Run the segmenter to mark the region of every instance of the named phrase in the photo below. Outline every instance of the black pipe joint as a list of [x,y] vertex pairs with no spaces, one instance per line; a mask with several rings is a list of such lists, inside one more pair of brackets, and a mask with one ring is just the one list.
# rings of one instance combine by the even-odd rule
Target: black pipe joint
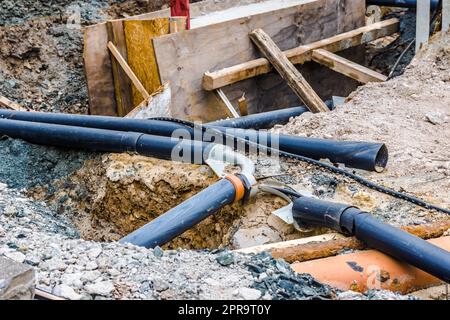
[[311,226],[318,227],[326,227],[350,236],[355,234],[355,227],[354,225],[355,215],[367,213],[355,207],[350,205],[326,201],[310,197],[300,197],[294,201],[292,210],[294,219],[300,226],[311,227]]

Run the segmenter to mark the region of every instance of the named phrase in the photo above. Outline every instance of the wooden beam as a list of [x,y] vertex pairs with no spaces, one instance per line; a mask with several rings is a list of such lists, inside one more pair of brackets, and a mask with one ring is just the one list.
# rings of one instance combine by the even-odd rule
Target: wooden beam
[[[367,248],[362,242],[353,237],[338,237],[338,238],[322,242],[320,241],[308,241],[307,243],[299,244],[295,244],[288,246],[277,245],[267,249],[272,255],[275,259],[283,259],[290,263],[297,261],[306,261],[314,259],[324,258],[338,254],[344,250],[350,250],[348,249],[359,250]],[[430,239],[440,237],[444,235],[450,227],[450,219],[444,219],[430,224],[405,226],[400,228],[407,232],[423,239]]]
[[326,234],[315,236],[286,241],[267,244],[250,247],[234,250],[236,252],[250,254],[252,253],[255,254],[263,252],[274,252],[274,250],[283,250],[285,249],[299,246],[313,243],[317,244],[318,243],[332,241],[339,239],[345,239],[344,235],[337,233],[330,233]]
[[[114,90],[116,98],[117,110],[117,115],[121,117],[125,116],[129,112],[133,109],[132,95],[131,90],[131,83],[130,79],[117,61],[116,59],[111,59],[111,65],[113,74],[114,86]],[[107,21],[108,38],[114,45],[125,61],[127,61],[127,51],[122,20]]]
[[345,75],[349,77],[362,83],[375,82],[383,82],[387,80],[387,77],[377,72],[358,64],[348,60],[335,54],[325,50],[321,49],[317,49],[312,52],[312,60],[325,66],[335,71]]
[[7,98],[3,96],[0,96],[0,107],[2,107],[18,111],[25,111],[29,110],[23,107],[19,104],[15,102],[10,100]]
[[117,49],[112,42],[109,42],[108,45],[109,50],[110,50],[114,57],[120,65],[132,82],[137,89],[145,100],[146,100],[151,97],[150,96],[150,95],[146,90],[142,84],[128,64],[121,55],[119,51]]
[[442,0],[442,31],[443,37],[445,33],[447,33],[450,29],[450,0]]
[[[399,19],[393,18],[366,26],[325,39],[291,49],[284,52],[288,59],[294,64],[302,64],[311,60],[313,50],[321,48],[331,52],[337,52],[387,36],[398,31],[399,27]],[[203,80],[203,88],[209,91],[247,79],[271,72],[272,67],[266,58],[260,58],[212,72],[205,72]]]
[[107,49],[108,39],[108,35],[106,23],[101,28],[91,27],[84,28],[84,46],[83,51],[84,67],[89,98],[89,113],[93,115],[102,115],[117,116],[116,98],[114,90],[114,83],[111,70],[112,70],[110,54]]
[[310,111],[314,113],[321,112],[329,112],[328,108],[301,74],[274,42],[262,29],[256,29],[250,33],[250,37],[260,50],[270,62],[280,75],[294,92],[303,102]]
[[236,111],[229,100],[221,89],[216,89],[218,90],[215,90],[216,95],[219,99],[225,106],[226,107],[226,111],[225,112],[230,116],[234,118],[239,118],[240,116]]
[[248,103],[244,93],[244,95],[240,98],[238,100],[238,106],[240,113],[241,116],[247,116],[248,114]]
[[[169,18],[159,18],[151,20],[127,20],[123,22],[128,56],[128,63],[140,81],[147,92],[151,94],[160,88],[162,84],[159,74],[152,39],[159,36],[169,34]],[[141,90],[132,85],[133,106],[139,105],[144,97],[141,94]]]
[[430,31],[430,0],[417,0],[416,15],[416,31],[415,52],[417,53],[422,47],[424,45],[428,44],[429,37]]

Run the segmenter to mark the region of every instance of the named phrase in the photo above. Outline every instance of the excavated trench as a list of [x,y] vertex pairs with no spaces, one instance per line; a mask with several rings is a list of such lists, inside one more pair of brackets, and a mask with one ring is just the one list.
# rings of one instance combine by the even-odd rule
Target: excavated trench
[[[19,156],[25,150],[27,155],[22,162],[13,154],[2,154],[6,164],[0,171],[3,180],[16,183],[20,166],[15,169],[4,169],[18,162],[27,167],[22,186],[35,198],[51,204],[59,214],[66,216],[76,225],[82,238],[98,241],[110,241],[117,240],[167,211],[213,183],[216,179],[211,170],[205,166],[199,166],[163,161],[129,154],[109,155],[96,155],[72,152],[45,149],[7,140],[8,150],[16,150]],[[33,109],[81,113],[86,113],[87,99],[81,61],[81,33],[77,30],[67,30],[63,28],[67,14],[63,9],[72,2],[68,0],[61,5],[61,12],[65,12],[61,17],[50,16],[48,12],[40,12],[41,6],[33,2],[24,1],[24,5],[0,20],[0,42],[5,45],[1,53],[4,63],[0,63],[0,69],[6,81],[0,84],[2,91],[9,98]],[[228,246],[238,248],[293,239],[311,235],[299,233],[269,213],[285,204],[284,200],[260,192],[254,203],[243,206],[236,204],[227,207],[169,243],[166,247],[198,249]],[[125,14],[136,14],[159,8],[168,1],[149,2],[145,1],[113,1],[109,8],[104,0],[93,3],[95,10],[80,13],[82,26],[110,17],[120,17]],[[329,193],[336,189],[336,180],[317,174],[311,182],[305,182],[305,189],[313,183],[317,192]],[[391,61],[398,53],[390,51],[389,44],[386,50],[370,50],[378,52],[377,58],[388,57]],[[34,14],[26,18],[27,23],[21,26],[20,11],[26,9]],[[37,86],[31,79],[42,79],[52,79],[46,86]],[[69,78],[62,81],[59,74],[61,66],[70,71],[66,73]],[[13,45],[20,38],[26,39],[17,46]],[[302,185],[302,178],[295,178],[295,183]],[[39,66],[40,74],[34,74],[35,66]],[[46,37],[50,37],[50,41],[39,41]],[[377,63],[376,59],[370,59],[370,64]],[[39,88],[39,93],[35,93],[33,88]],[[337,190],[342,189],[343,185],[337,185]],[[45,66],[41,66],[44,60],[48,62]],[[52,169],[56,174],[47,174]],[[313,231],[318,234],[324,230]]]
[[[57,212],[64,215],[72,221],[79,231],[81,237],[88,240],[103,241],[117,240],[159,216],[214,183],[218,179],[208,167],[160,160],[131,154],[106,154],[94,156],[86,161],[82,167],[66,178],[54,180],[52,191],[46,186],[33,187],[29,193],[36,199],[44,200],[54,206]],[[269,214],[274,210],[286,204],[284,200],[264,193],[259,193],[254,201],[243,206],[239,203],[227,206],[217,213],[203,221],[194,228],[187,231],[166,245],[167,248],[212,249],[224,247],[240,248],[301,237],[292,228]]]

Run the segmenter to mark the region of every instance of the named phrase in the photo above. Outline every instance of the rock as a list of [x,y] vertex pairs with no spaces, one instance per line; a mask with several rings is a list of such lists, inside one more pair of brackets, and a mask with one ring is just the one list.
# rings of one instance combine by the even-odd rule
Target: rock
[[158,246],[154,248],[153,251],[153,255],[158,258],[159,258],[163,257],[164,253],[164,251]]
[[80,279],[84,282],[93,282],[98,279],[101,275],[101,274],[98,270],[95,270],[91,271],[87,271],[82,274]]
[[89,284],[85,286],[85,288],[89,294],[93,295],[108,296],[111,294],[114,289],[114,284],[110,281],[102,281],[93,284]]
[[447,117],[443,114],[435,112],[431,113],[429,113],[425,115],[425,119],[432,124],[437,125],[439,125],[447,122]]
[[260,299],[262,295],[260,291],[256,289],[244,287],[242,287],[238,289],[238,296],[245,300],[256,300]]
[[96,259],[102,252],[102,251],[101,247],[97,247],[92,249],[87,252],[88,257],[92,260]]
[[222,252],[216,257],[216,261],[221,265],[223,266],[227,266],[233,264],[235,261],[235,257],[233,253],[231,252]]
[[86,270],[96,270],[98,267],[97,263],[94,261],[89,261],[86,265]]
[[234,248],[238,249],[251,247],[265,244],[278,242],[282,241],[282,240],[278,233],[274,231],[274,230],[267,226],[261,226],[263,227],[249,229],[245,228],[240,229],[233,235],[232,239],[232,243]]
[[0,258],[0,300],[8,300],[12,299],[16,300],[28,300],[33,298],[35,289],[35,270],[29,266],[1,257]]
[[276,262],[276,268],[282,273],[286,275],[290,275],[292,272],[292,271],[289,264],[287,263],[282,259],[277,259]]
[[340,300],[365,300],[365,298],[363,294],[353,291],[345,291],[343,292],[339,292],[337,295],[337,299]]
[[13,252],[7,252],[3,255],[6,255],[4,256],[19,263],[23,263],[25,261],[26,257],[25,255],[20,252],[16,251],[11,251]]
[[169,285],[166,281],[159,279],[157,279],[153,281],[153,286],[155,290],[159,292],[166,291],[168,288],[169,290]]
[[33,254],[34,255],[27,255],[25,260],[24,262],[29,265],[34,266],[38,266],[41,261],[39,257],[38,256]]
[[82,274],[80,273],[66,273],[61,276],[61,282],[66,285],[69,286],[76,288],[81,288],[83,284],[81,278],[82,278]]
[[51,258],[51,259],[44,261],[41,266],[42,269],[48,271],[53,271],[57,270],[60,271],[64,271],[67,267],[67,266],[64,262],[64,261],[59,258]]
[[76,293],[70,286],[63,284],[55,287],[53,291],[53,294],[70,300],[80,300],[82,297],[82,295]]

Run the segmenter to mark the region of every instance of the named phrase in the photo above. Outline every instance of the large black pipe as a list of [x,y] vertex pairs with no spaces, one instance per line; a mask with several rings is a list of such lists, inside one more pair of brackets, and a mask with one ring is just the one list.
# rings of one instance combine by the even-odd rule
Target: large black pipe
[[168,242],[216,212],[227,204],[231,204],[234,201],[236,192],[234,185],[227,179],[222,179],[202,191],[186,201],[177,206],[133,232],[120,240],[123,243],[131,243],[135,245],[151,248],[162,245]]
[[440,248],[422,239],[374,218],[371,214],[349,205],[330,202],[308,197],[300,197],[294,201],[293,210],[293,216],[297,223],[302,225],[326,227],[354,236],[365,243],[369,246],[410,264],[433,275],[446,282],[450,282],[450,252]]
[[[181,141],[173,138],[146,134],[134,132],[128,132],[52,124],[12,120],[0,119],[0,135],[5,135],[12,138],[18,138],[36,144],[46,145],[102,152],[134,152],[146,156],[169,160],[169,159],[201,164],[204,163],[204,156],[208,149],[209,144],[205,142],[188,140]],[[188,156],[186,152],[190,153]]]
[[[385,6],[394,7],[412,8],[416,8],[418,0],[366,0],[366,4],[369,5]],[[432,10],[433,9],[436,8],[439,4],[439,0],[431,0],[430,6]]]
[[[291,118],[299,116],[304,113],[310,111],[304,106],[299,106],[297,107],[287,108],[283,109],[259,113],[232,119],[220,120],[208,123],[208,125],[222,127],[234,128],[249,129],[253,129],[257,130],[262,129],[268,129],[278,124],[282,125],[288,123]],[[333,107],[333,103],[330,99],[324,102],[331,111]]]
[[[328,159],[334,163],[343,163],[350,167],[372,171],[380,171],[387,165],[388,155],[387,149],[384,144],[363,142],[339,141],[324,139],[307,138],[297,136],[269,134],[264,131],[258,131],[210,126],[210,128],[269,146],[275,147],[280,150],[315,159]],[[210,137],[195,134],[194,129],[174,122],[166,121],[131,119],[103,116],[91,116],[36,112],[24,112],[5,110],[0,110],[0,117],[7,119],[68,125],[83,127],[89,127],[113,130],[140,132],[153,135],[172,136],[177,129],[189,136],[187,138],[203,139],[208,142],[224,143],[224,137],[215,140]],[[217,136],[212,133],[212,137]]]

